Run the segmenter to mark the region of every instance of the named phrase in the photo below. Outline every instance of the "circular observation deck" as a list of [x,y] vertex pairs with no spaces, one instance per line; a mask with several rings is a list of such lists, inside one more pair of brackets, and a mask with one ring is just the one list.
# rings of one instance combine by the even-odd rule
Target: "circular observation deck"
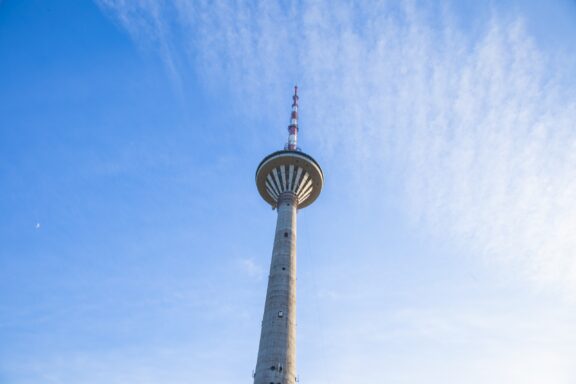
[[259,165],[256,172],[256,181],[258,190],[263,199],[275,208],[279,197],[282,193],[291,192],[295,194],[297,199],[298,208],[303,208],[314,202],[319,195],[323,186],[323,173],[317,162],[310,156],[299,151],[284,150],[275,152],[265,157]]

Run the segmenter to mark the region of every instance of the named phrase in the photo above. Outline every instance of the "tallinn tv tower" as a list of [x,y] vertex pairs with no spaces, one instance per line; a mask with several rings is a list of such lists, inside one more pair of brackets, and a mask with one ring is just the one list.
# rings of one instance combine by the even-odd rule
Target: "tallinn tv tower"
[[297,211],[313,203],[319,195],[323,185],[323,173],[318,163],[309,155],[302,152],[297,145],[298,129],[298,94],[295,86],[290,120],[288,142],[283,150],[274,152],[263,159],[256,170],[256,181],[258,190],[263,199],[277,210],[277,221],[268,282],[256,368],[254,374],[254,384],[291,384],[297,382],[296,365],[296,267]]

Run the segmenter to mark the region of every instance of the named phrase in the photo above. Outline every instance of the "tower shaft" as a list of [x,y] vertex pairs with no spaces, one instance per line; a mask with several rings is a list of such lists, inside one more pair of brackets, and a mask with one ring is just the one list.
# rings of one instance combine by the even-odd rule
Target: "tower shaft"
[[291,384],[295,382],[296,375],[296,230],[298,201],[296,195],[291,192],[284,192],[279,195],[277,206],[277,222],[269,276],[267,292],[256,368],[254,376],[254,384]]
[[297,381],[296,368],[296,233],[297,211],[313,203],[319,195],[324,182],[323,172],[319,165],[311,156],[304,153],[297,147],[298,121],[298,95],[296,86],[294,92],[288,143],[284,150],[271,153],[260,162],[256,171],[256,184],[261,197],[277,211],[277,221],[259,347],[256,368],[254,374],[254,384],[292,384]]

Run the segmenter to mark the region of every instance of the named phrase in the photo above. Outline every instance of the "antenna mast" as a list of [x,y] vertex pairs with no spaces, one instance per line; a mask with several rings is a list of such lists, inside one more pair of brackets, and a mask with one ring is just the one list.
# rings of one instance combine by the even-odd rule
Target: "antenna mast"
[[294,151],[298,150],[297,144],[298,128],[298,100],[299,98],[297,93],[298,89],[297,85],[294,86],[294,91],[292,109],[291,113],[290,124],[288,128],[289,133],[288,142],[284,148],[288,150]]

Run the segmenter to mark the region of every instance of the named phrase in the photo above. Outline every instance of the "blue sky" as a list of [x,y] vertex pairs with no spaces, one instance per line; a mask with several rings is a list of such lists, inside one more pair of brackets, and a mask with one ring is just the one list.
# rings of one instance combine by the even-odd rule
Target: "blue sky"
[[576,203],[576,22],[576,4],[570,1],[430,2],[408,1],[356,2],[303,1],[285,2],[114,0],[45,2],[2,0],[0,12],[0,382],[12,384],[45,383],[249,383],[255,363],[276,214],[259,198],[254,181],[255,168],[262,158],[286,142],[293,83],[300,84],[300,146],[322,164],[327,182],[319,200],[299,213],[298,276],[298,370],[301,383],[470,383],[573,384],[576,380]]

